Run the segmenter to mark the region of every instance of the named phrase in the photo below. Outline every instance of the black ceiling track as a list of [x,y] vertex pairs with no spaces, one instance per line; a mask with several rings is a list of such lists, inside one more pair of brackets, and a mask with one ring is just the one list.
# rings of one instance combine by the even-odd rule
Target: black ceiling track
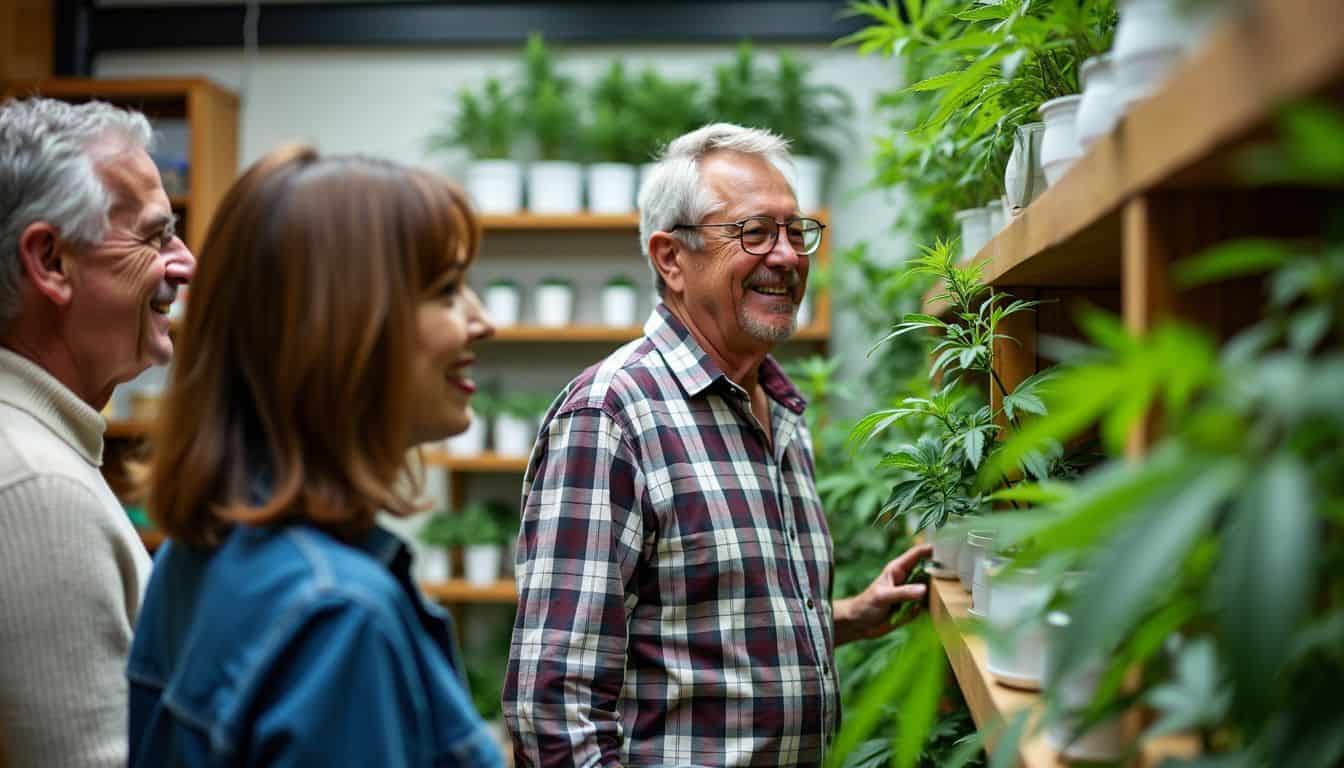
[[[406,47],[518,45],[533,31],[541,32],[550,42],[596,44],[732,42],[748,38],[757,42],[829,43],[863,26],[863,20],[841,15],[848,3],[843,0],[732,0],[556,2],[393,2],[265,3],[259,6],[258,41],[260,47]],[[89,6],[87,0],[58,0],[58,5],[78,6],[86,17],[82,57],[78,38],[67,37],[64,44],[77,49],[68,63],[85,65],[99,52],[121,50],[153,50],[243,46],[244,4],[213,4],[141,6]]]

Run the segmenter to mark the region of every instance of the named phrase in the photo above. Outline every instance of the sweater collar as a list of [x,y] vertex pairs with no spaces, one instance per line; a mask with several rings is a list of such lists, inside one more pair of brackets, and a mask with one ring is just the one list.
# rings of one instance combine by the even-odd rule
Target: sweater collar
[[91,465],[100,466],[102,462],[103,442],[106,422],[99,413],[43,368],[9,349],[0,348],[0,401],[8,404],[31,415],[79,453]]

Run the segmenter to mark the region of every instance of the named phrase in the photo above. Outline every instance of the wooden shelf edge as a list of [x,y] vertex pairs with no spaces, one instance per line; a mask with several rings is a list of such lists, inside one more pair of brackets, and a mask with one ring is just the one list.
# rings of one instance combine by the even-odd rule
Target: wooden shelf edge
[[529,456],[505,456],[489,452],[476,455],[459,455],[439,450],[425,450],[424,455],[425,464],[455,471],[472,472],[525,472]]
[[148,436],[152,428],[152,423],[144,420],[117,420],[109,419],[104,434],[104,439],[116,439],[139,438]]
[[[643,334],[642,326],[622,327],[618,326],[580,325],[562,326],[515,325],[496,328],[495,334],[489,341],[511,343],[622,343],[640,338]],[[829,323],[818,321],[797,330],[786,342],[827,342],[830,337]]]
[[423,593],[429,598],[439,602],[454,603],[517,604],[517,591],[513,581],[502,580],[488,586],[480,586],[461,579],[453,579],[445,582],[423,582],[420,586]]
[[9,80],[6,84],[11,90],[22,94],[37,93],[59,97],[82,96],[105,96],[109,97],[142,95],[185,98],[192,90],[206,90],[236,105],[238,96],[226,87],[206,77],[135,77],[99,78],[54,77],[50,78]]
[[[930,611],[957,681],[978,729],[993,728],[1008,721],[1023,709],[1032,710],[1030,729],[1042,714],[1043,704],[1039,694],[1008,688],[996,682],[988,669],[988,649],[984,639],[966,632],[966,624],[972,620],[968,613],[972,599],[956,579],[934,579],[930,583],[929,601]],[[1169,757],[1196,757],[1199,753],[1199,740],[1186,734],[1154,739],[1144,745],[1137,763],[1140,768],[1153,768]],[[1053,768],[1067,764],[1046,741],[1042,733],[1023,739],[1020,746],[1019,765],[1029,768]],[[993,741],[987,738],[988,746],[992,747]]]

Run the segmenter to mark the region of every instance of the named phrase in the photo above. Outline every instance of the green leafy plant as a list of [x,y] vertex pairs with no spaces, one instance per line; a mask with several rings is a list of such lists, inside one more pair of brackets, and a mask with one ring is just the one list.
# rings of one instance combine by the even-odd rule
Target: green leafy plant
[[463,546],[483,545],[505,545],[511,543],[516,535],[516,525],[506,525],[504,520],[515,514],[510,505],[493,501],[478,501],[469,503],[457,514],[452,516],[456,524],[460,541]]
[[466,88],[458,93],[458,109],[452,120],[450,129],[432,135],[428,141],[429,150],[436,151],[460,147],[467,148],[475,159],[505,159],[510,158],[519,135],[518,127],[520,112],[513,96],[508,93],[500,80],[492,77],[485,80],[479,94]]
[[544,392],[510,392],[497,396],[495,411],[522,419],[536,419],[545,413],[552,400],[552,395]]
[[636,164],[647,159],[641,136],[642,131],[634,124],[642,117],[636,109],[636,84],[627,77],[623,62],[615,59],[604,74],[593,86],[590,93],[591,113],[586,127],[588,151],[593,161]]
[[738,46],[732,61],[715,67],[713,73],[713,89],[709,95],[708,104],[709,120],[713,122],[727,122],[749,127],[769,129],[771,120],[776,108],[777,95],[769,74],[760,67],[753,48],[749,42],[743,41]]
[[580,153],[580,118],[579,113],[580,95],[574,79],[558,74],[552,54],[538,32],[529,36],[524,55],[524,70],[519,96],[522,107],[522,121],[533,144],[537,159],[545,161],[559,161],[576,160]]
[[433,513],[422,527],[418,531],[417,536],[420,541],[428,546],[435,547],[449,548],[462,545],[461,531],[454,514],[446,511],[438,511]]
[[627,127],[632,143],[635,162],[649,162],[670,141],[679,136],[700,127],[709,121],[698,82],[665,79],[650,67],[641,72],[631,96],[631,124]]
[[841,155],[836,145],[848,138],[848,126],[853,117],[854,110],[852,101],[844,90],[834,85],[820,85],[809,81],[810,68],[791,54],[784,53],[779,56],[770,84],[774,97],[773,111],[769,117],[769,126],[771,130],[789,140],[793,155],[818,157],[833,165]]

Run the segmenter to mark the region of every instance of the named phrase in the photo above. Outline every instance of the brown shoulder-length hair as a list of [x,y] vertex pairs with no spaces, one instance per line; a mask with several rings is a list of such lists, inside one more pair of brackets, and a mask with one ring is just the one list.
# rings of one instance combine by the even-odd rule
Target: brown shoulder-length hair
[[379,510],[405,515],[416,507],[397,486],[406,462],[411,425],[411,359],[416,346],[416,306],[447,273],[461,273],[477,255],[481,227],[459,188],[432,173],[366,157],[321,157],[313,148],[288,146],[260,159],[230,188],[213,219],[200,254],[154,445],[148,503],[151,518],[168,536],[194,547],[213,548],[233,523],[268,524],[305,520],[348,540],[368,530]]

